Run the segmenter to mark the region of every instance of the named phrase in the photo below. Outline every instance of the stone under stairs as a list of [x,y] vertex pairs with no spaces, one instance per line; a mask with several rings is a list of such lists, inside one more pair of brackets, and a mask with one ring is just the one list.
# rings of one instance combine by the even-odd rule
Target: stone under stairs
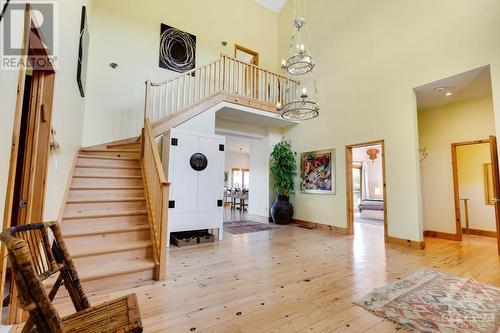
[[[62,232],[69,251],[76,265],[84,290],[88,294],[99,292],[115,291],[153,282],[154,264],[147,207],[140,161],[140,142],[130,140],[128,142],[97,146],[81,149],[77,157],[62,217]],[[64,298],[64,292],[59,296]]]

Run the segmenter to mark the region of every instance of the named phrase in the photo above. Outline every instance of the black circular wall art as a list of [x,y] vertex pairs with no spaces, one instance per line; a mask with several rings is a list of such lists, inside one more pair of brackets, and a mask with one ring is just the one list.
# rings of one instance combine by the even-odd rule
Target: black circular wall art
[[160,39],[160,54],[159,63],[160,67],[182,73],[195,68],[196,36],[193,35],[174,28],[165,24],[161,24]]
[[205,155],[201,153],[196,153],[192,155],[190,159],[190,166],[196,171],[202,171],[207,168],[208,161]]

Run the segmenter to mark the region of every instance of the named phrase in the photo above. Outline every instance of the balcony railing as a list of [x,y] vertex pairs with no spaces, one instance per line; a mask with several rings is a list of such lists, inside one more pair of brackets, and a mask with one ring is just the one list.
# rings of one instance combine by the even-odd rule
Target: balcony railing
[[282,105],[296,98],[298,91],[299,82],[258,67],[224,55],[204,66],[189,71],[173,79],[161,82],[146,81],[145,116],[153,123],[174,113],[194,105],[215,94],[220,93],[230,94],[246,98],[250,100],[275,106],[279,103]]

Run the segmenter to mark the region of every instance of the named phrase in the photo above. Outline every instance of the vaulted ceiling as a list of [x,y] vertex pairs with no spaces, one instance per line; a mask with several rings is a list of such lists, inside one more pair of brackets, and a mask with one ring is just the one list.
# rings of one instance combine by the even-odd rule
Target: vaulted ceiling
[[279,13],[285,4],[286,4],[287,0],[254,0],[254,1],[263,6],[276,13]]

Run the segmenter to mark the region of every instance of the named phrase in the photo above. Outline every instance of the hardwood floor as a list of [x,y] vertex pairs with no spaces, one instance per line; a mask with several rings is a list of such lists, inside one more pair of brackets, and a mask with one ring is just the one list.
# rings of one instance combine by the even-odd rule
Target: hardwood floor
[[[427,238],[425,250],[414,250],[394,245],[383,246],[383,234],[378,226],[356,224],[356,236],[347,236],[320,230],[311,230],[292,225],[268,231],[239,235],[225,234],[223,242],[183,248],[169,247],[167,281],[142,286],[126,291],[137,293],[139,300],[145,332],[197,332],[212,333],[235,332],[405,332],[393,323],[376,316],[351,303],[361,297],[375,288],[409,275],[423,267],[434,268],[462,276],[472,276],[480,282],[500,286],[500,260],[496,253],[496,242],[494,238],[464,235],[464,242]],[[122,295],[127,292],[116,292],[109,295],[90,295],[92,304]],[[66,307],[63,312],[67,313],[70,307]]]
[[241,211],[241,210],[228,207],[224,207],[224,222],[238,221],[242,221],[250,219],[249,218],[248,211],[246,210]]

